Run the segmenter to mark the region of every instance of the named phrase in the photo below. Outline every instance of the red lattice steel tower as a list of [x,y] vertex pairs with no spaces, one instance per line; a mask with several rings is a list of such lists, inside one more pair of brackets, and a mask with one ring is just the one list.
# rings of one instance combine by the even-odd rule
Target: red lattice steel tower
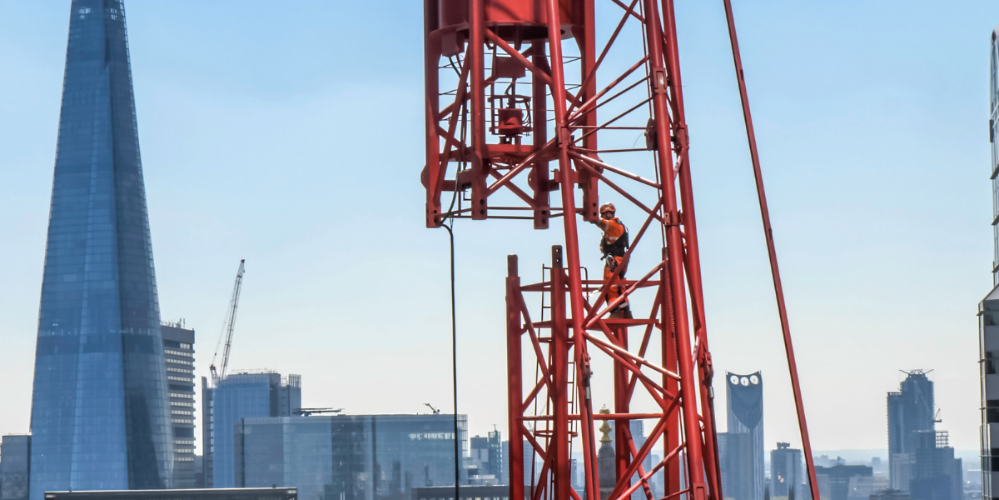
[[[426,190],[426,226],[439,227],[449,218],[532,220],[535,229],[547,229],[553,220],[562,222],[564,245],[554,247],[547,278],[536,284],[520,283],[516,256],[510,256],[506,288],[507,312],[511,499],[582,499],[570,483],[571,446],[581,442],[586,500],[621,500],[640,490],[652,500],[649,478],[662,471],[665,499],[722,500],[711,383],[713,371],[707,339],[687,133],[672,0],[522,0],[425,0],[426,100],[426,166],[421,177]],[[577,220],[597,221],[601,194],[617,203],[619,213],[640,214],[643,221],[615,274],[606,280],[584,279]],[[594,422],[615,421],[614,478],[599,477]],[[613,409],[594,414],[592,397],[597,357],[610,366]],[[628,423],[639,418],[654,423],[643,446],[636,446]],[[768,237],[795,391],[797,386],[772,243]],[[607,303],[608,283],[629,266],[624,295]],[[634,308],[634,319],[612,319],[609,313],[627,298]],[[745,93],[740,77],[761,203],[765,207]],[[648,470],[642,465],[661,441],[663,458]],[[537,455],[539,469],[525,472],[524,453]],[[638,414],[630,406],[641,397],[655,409]],[[597,8],[608,29],[597,44]],[[811,455],[796,391],[809,470]],[[542,307],[533,320],[529,307],[540,299]]]

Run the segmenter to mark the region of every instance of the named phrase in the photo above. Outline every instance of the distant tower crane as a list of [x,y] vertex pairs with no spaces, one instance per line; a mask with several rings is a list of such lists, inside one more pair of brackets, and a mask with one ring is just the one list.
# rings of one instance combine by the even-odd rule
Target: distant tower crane
[[[244,270],[245,259],[241,259],[237,274],[231,299],[227,310],[227,314],[222,333],[210,367],[213,386],[218,387],[220,381],[225,378],[229,359],[232,342],[237,310]],[[216,369],[215,361],[218,355],[224,339],[224,345],[220,369]]]

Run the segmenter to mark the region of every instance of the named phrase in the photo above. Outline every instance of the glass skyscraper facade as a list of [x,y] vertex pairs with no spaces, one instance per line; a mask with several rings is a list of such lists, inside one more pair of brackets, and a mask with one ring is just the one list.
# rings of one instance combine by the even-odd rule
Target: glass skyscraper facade
[[121,0],[72,0],[66,60],[39,317],[31,419],[32,433],[30,491],[32,500],[42,500],[46,491],[61,490],[155,489],[169,487],[173,463],[172,437],[155,276],[137,132],[124,10]]
[[996,364],[999,359],[999,39],[999,26],[992,32],[990,50],[990,81],[989,85],[990,103],[990,138],[991,160],[989,169],[992,191],[993,211],[993,231],[994,249],[992,270],[994,287],[980,303],[978,307],[980,343],[980,407],[981,411],[980,444],[983,500],[997,498],[999,491],[993,491],[993,484],[999,484],[999,373],[996,369]]
[[[275,484],[296,487],[302,500],[412,500],[414,488],[454,486],[454,415],[433,415],[387,415],[250,418],[241,420],[236,426],[236,487],[265,487]],[[461,455],[468,457],[467,416],[459,415],[459,438]]]
[[765,487],[764,443],[763,426],[763,392],[762,376],[760,372],[746,375],[726,373],[727,413],[727,432],[718,434],[723,490],[726,498],[730,497],[736,500],[763,500]]
[[922,370],[914,370],[907,373],[906,379],[900,384],[900,391],[889,392],[887,396],[887,410],[889,457],[890,487],[902,491],[909,491],[916,451],[920,446],[920,433],[935,431],[934,412],[934,396],[933,383]]
[[220,381],[218,386],[210,390],[211,410],[207,416],[212,420],[207,424],[211,434],[205,455],[210,460],[212,473],[212,488],[231,488],[236,486],[236,469],[234,461],[234,449],[238,434],[237,425],[242,419],[268,417],[288,417],[301,409],[301,376],[291,375],[284,379],[279,373],[269,372],[258,373],[238,373],[230,375]]

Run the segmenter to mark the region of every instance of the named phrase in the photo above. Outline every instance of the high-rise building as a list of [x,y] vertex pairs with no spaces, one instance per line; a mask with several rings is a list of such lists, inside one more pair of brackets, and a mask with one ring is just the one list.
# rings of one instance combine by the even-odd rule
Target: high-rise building
[[493,484],[504,484],[503,473],[503,446],[499,430],[489,432],[486,437],[476,436],[470,438],[470,454],[468,462],[471,476],[471,469],[475,468],[475,474],[483,481]]
[[184,327],[183,321],[173,323],[162,323],[161,327],[170,399],[171,421],[173,433],[174,453],[173,488],[178,489],[190,489],[196,487],[195,476],[195,425],[194,421],[195,397],[194,352],[195,331]]
[[727,405],[727,432],[718,434],[719,458],[722,477],[722,489],[726,498],[737,500],[763,500],[766,480],[765,472],[763,430],[763,388],[761,372],[745,375],[726,373]]
[[[205,449],[210,451],[210,458],[213,476],[212,488],[232,488],[236,486],[235,447],[236,426],[242,419],[291,416],[301,409],[301,377],[297,375],[282,376],[278,373],[267,371],[260,372],[242,372],[229,375],[210,391],[211,396],[210,437]],[[204,454],[208,457],[209,451]]]
[[[455,475],[454,415],[438,414],[416,415],[369,415],[251,418],[240,419],[235,426],[235,487],[265,487],[273,484],[296,487],[301,498],[343,500],[412,500],[414,488],[454,486]],[[468,456],[467,417],[459,414],[459,451],[462,456]]]
[[777,442],[777,449],[771,451],[770,497],[790,497],[793,490],[793,498],[801,499],[802,491],[801,487],[806,481],[802,466],[802,455],[801,450],[791,448],[789,443]]
[[[617,483],[616,476],[616,456],[612,436],[613,429],[608,420],[604,420],[598,430],[602,433],[598,443],[600,443],[597,455],[597,463],[599,482],[599,498],[602,500],[607,500]],[[602,414],[609,414],[609,410],[605,408],[598,411]]]
[[933,383],[927,376],[928,371],[920,370],[911,370],[907,375],[898,392],[888,392],[887,399],[889,462],[890,488],[908,492],[911,478],[911,468],[915,458],[914,454],[918,446],[920,432],[934,430],[934,406]]
[[31,435],[6,435],[0,438],[0,500],[27,500],[29,496],[30,460]]
[[910,455],[912,459],[912,466],[910,472],[909,492],[912,500],[961,500],[963,496],[963,475],[962,460],[955,457],[954,449],[948,443],[949,439],[947,431],[935,431],[929,430],[916,432],[917,438],[914,452]]
[[213,488],[214,477],[213,456],[214,447],[213,430],[213,389],[206,377],[201,377],[202,413],[201,412],[202,424],[202,447],[201,474],[204,488]]
[[991,161],[989,171],[992,183],[994,252],[993,257],[993,288],[978,306],[979,323],[980,391],[981,424],[980,429],[980,447],[983,500],[990,500],[999,495],[999,491],[993,492],[993,484],[999,485],[999,374],[996,369],[996,364],[999,359],[999,40],[999,26],[991,35],[990,66],[990,137]]
[[840,465],[829,467],[815,466],[816,478],[819,488],[819,493],[822,500],[867,500],[873,492],[873,472],[871,467],[859,465]]
[[169,487],[172,478],[173,446],[154,266],[138,140],[123,1],[119,0],[72,0],[68,42],[38,325],[31,422],[32,433],[30,491],[32,500],[42,500],[46,491],[152,489]]

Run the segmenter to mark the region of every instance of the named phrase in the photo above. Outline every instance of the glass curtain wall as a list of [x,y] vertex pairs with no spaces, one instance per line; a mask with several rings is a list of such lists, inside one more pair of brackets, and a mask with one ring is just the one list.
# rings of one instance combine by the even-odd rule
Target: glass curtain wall
[[169,487],[173,463],[172,442],[155,276],[137,132],[124,11],[121,0],[73,0],[71,14],[39,318],[32,410],[31,499],[39,500],[50,490],[153,489]]

